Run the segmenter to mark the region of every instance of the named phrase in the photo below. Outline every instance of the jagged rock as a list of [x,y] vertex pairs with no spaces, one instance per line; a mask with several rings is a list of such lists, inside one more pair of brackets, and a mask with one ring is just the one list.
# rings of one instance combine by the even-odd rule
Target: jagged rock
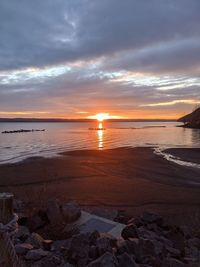
[[15,245],[15,250],[18,255],[25,255],[28,251],[33,249],[33,246],[31,244],[25,243],[21,243],[23,244],[19,244]]
[[129,225],[128,225],[122,230],[121,235],[125,240],[127,240],[131,238],[137,238],[138,236],[138,230],[136,226],[137,225],[131,224]]
[[23,226],[19,225],[17,232],[15,234],[15,238],[17,238],[21,240],[21,241],[25,241],[30,235],[30,233],[29,229],[25,226]]
[[69,203],[62,205],[62,211],[63,217],[65,221],[65,222],[70,223],[76,221],[81,215],[81,209],[77,203],[76,202],[72,202],[70,203]]
[[90,248],[89,243],[89,236],[86,234],[78,234],[80,235],[76,235],[72,238],[68,253],[68,261],[72,264],[74,264],[79,267],[80,266],[86,266],[87,262],[88,264],[89,256],[89,252]]
[[99,254],[100,255],[104,254],[106,252],[112,252],[112,247],[110,243],[110,239],[106,237],[101,237],[97,239],[96,244],[97,249]]
[[49,252],[45,251],[42,249],[33,249],[35,250],[30,250],[26,255],[26,259],[28,260],[32,260],[34,261],[39,260],[43,257],[47,256]]
[[116,267],[118,266],[118,262],[116,258],[112,253],[107,252],[100,257],[94,261],[93,261],[86,266],[88,267]]
[[176,259],[172,258],[168,258],[164,260],[162,264],[162,267],[186,267],[188,266],[184,263]]
[[117,257],[119,263],[118,267],[138,267],[138,266],[132,256],[128,254],[126,252],[121,255]]
[[33,233],[26,239],[26,243],[32,244],[31,245],[35,248],[41,248],[43,247],[43,243],[44,239],[38,234],[37,233]]
[[62,223],[63,219],[60,206],[60,202],[57,200],[49,200],[47,204],[47,216],[49,221],[52,225],[56,225],[57,224]]

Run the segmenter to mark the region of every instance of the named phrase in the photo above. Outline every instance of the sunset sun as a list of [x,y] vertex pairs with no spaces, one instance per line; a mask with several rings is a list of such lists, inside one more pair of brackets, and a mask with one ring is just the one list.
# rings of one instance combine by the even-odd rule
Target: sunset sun
[[118,119],[122,117],[118,116],[109,115],[109,113],[98,113],[98,114],[90,116],[87,117],[90,119],[95,119],[99,121],[100,122],[102,122],[107,119]]

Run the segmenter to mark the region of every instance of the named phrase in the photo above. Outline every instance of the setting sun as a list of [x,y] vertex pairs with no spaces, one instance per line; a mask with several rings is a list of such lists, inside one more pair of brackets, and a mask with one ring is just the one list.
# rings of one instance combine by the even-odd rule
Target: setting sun
[[119,120],[120,116],[116,116],[110,115],[107,113],[98,113],[98,114],[90,116],[87,117],[90,119],[95,119],[99,121],[100,122],[101,122],[107,119],[117,119],[118,118]]

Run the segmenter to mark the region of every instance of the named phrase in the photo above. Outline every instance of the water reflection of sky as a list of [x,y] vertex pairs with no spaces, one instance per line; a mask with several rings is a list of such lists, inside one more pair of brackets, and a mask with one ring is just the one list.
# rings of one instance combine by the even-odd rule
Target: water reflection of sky
[[[33,156],[53,156],[60,152],[81,149],[109,149],[118,147],[129,146],[135,147],[138,146],[153,146],[162,148],[181,147],[200,147],[200,130],[190,129],[186,129],[179,127],[175,127],[177,123],[175,122],[117,122],[113,123],[105,121],[101,124],[95,121],[88,123],[8,123],[0,123],[0,132],[4,130],[29,129],[38,129],[45,128],[46,132],[38,132],[18,134],[0,134],[0,163],[7,162],[14,162]],[[90,126],[92,128],[106,128],[106,130],[89,130]],[[167,126],[164,128],[159,126]]]

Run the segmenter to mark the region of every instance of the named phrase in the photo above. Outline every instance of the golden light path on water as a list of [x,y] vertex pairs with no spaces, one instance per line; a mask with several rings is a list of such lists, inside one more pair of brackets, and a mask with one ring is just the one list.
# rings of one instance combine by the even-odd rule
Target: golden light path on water
[[98,125],[98,129],[99,128],[97,131],[98,139],[98,147],[101,151],[103,148],[103,143],[104,133],[103,124],[101,121]]

